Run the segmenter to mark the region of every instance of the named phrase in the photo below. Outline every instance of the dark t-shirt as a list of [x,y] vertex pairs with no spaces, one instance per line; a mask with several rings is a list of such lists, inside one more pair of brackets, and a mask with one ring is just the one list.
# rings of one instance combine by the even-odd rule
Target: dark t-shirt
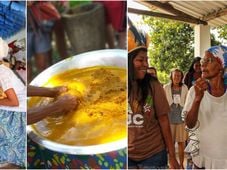
[[129,158],[133,160],[138,161],[145,159],[161,151],[165,148],[164,140],[162,135],[160,126],[157,117],[164,115],[168,115],[169,111],[170,111],[168,103],[162,86],[158,81],[151,81],[151,86],[153,95],[152,97],[150,93],[147,98],[145,106],[143,106],[143,113],[132,113],[131,109],[129,104],[129,111],[128,115],[129,119],[128,130],[128,154]]
[[[171,124],[179,124],[183,123],[181,113],[183,109],[183,107],[179,104],[172,103],[172,105],[170,107],[169,119]],[[176,90],[172,89],[172,95],[177,95],[181,96],[181,88],[180,90]]]

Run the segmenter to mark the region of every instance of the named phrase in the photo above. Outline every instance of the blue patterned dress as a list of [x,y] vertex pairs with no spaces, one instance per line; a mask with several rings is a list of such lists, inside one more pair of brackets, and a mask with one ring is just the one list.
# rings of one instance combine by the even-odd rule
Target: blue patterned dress
[[25,165],[25,152],[26,130],[25,126],[26,122],[26,112],[22,112],[10,111],[0,109],[0,163],[12,163],[22,167],[26,166]]

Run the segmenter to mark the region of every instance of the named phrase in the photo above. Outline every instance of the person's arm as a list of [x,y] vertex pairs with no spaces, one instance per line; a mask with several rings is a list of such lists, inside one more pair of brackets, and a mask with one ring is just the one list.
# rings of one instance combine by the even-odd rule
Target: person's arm
[[0,105],[5,106],[10,106],[14,107],[19,106],[19,102],[16,94],[13,88],[9,88],[11,89],[8,89],[5,91],[4,92],[6,96],[6,98],[0,99]]
[[[154,104],[156,115],[160,126],[161,132],[163,136],[165,144],[168,150],[169,154],[170,167],[173,168],[179,169],[180,167],[176,159],[175,153],[175,149],[171,133],[169,120],[168,113],[170,110],[168,102],[163,88],[160,84],[159,82],[156,86],[153,86],[153,90]],[[156,82],[152,83],[155,84],[155,83]]]
[[73,110],[78,106],[78,102],[75,97],[74,97],[70,95],[62,95],[64,96],[59,96],[59,98],[54,102],[44,106],[40,106],[29,109],[28,108],[27,120],[27,124],[29,125],[37,122],[43,119],[48,116],[52,115],[53,114],[64,114]]
[[35,96],[50,97],[55,97],[59,95],[59,94],[67,91],[67,87],[63,86],[55,87],[51,88],[45,87],[38,87],[29,85],[27,88],[27,92],[28,94],[26,95],[31,96]]
[[168,149],[169,155],[169,159],[170,163],[169,161],[171,167],[169,168],[178,169],[180,168],[178,163],[176,159],[175,150],[172,137],[170,127],[169,119],[167,114],[164,115],[160,116],[159,115],[158,119],[161,129],[164,139],[166,145]]
[[194,97],[192,105],[187,114],[185,120],[185,124],[186,122],[187,127],[191,129],[192,128],[195,126],[198,119],[198,114],[201,101],[204,95],[204,91],[208,88],[207,82],[203,78],[199,78],[195,83],[194,87],[195,91],[195,97]]

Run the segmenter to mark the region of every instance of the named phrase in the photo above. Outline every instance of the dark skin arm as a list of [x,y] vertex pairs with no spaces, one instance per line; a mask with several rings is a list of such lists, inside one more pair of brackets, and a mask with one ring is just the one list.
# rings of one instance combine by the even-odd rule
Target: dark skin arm
[[168,149],[169,154],[170,168],[173,169],[179,169],[180,167],[176,159],[175,152],[175,150],[173,142],[171,133],[169,120],[168,115],[161,115],[163,116],[159,116],[158,119],[159,123],[161,127],[161,131],[163,135],[165,143]]
[[67,91],[67,87],[63,86],[56,87],[52,88],[42,87],[38,87],[29,85],[27,89],[28,96],[34,96],[49,97],[55,97],[62,93]]
[[15,106],[13,107],[19,106],[19,102],[16,94],[13,88],[11,88],[3,92],[6,94],[6,98],[0,99],[0,105],[5,106]]
[[78,106],[78,102],[75,97],[74,97],[70,95],[62,95],[64,96],[59,96],[56,101],[45,106],[40,106],[29,109],[28,108],[27,120],[27,124],[29,125],[37,122],[43,119],[48,116],[55,114],[64,114],[73,110]]
[[205,79],[203,78],[199,78],[195,83],[194,87],[195,89],[195,97],[193,101],[192,106],[187,115],[185,121],[188,128],[193,128],[195,126],[198,119],[198,114],[201,101],[204,95],[205,90],[208,88],[208,85]]

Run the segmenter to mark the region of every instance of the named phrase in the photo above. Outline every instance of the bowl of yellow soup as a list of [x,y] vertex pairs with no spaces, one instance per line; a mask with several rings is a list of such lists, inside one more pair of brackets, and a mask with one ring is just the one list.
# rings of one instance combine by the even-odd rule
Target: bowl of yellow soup
[[[77,159],[83,162],[85,159],[81,160],[81,156],[88,156],[85,163],[81,163],[77,166],[68,166],[71,168],[125,168],[127,137],[126,108],[126,72],[127,50],[114,49],[112,50],[100,50],[83,53],[66,59],[50,67],[37,76],[31,83],[31,85],[49,87],[54,87],[63,85],[68,87],[67,93],[77,96],[79,101],[79,105],[77,109],[67,114],[58,116],[55,115],[48,117],[41,121],[27,127],[27,132],[30,139],[39,146],[45,148],[48,152],[45,151],[44,155],[52,154],[49,164],[54,158],[58,154],[68,157],[68,159],[64,158],[64,164],[67,160],[71,163],[72,159]],[[28,107],[41,106],[50,103],[53,99],[47,98],[33,97],[28,99]],[[38,153],[31,153],[31,147],[28,152],[28,156]],[[52,162],[50,166],[44,168],[53,168]],[[119,155],[121,160],[118,159]],[[59,168],[57,165],[55,168]]]

